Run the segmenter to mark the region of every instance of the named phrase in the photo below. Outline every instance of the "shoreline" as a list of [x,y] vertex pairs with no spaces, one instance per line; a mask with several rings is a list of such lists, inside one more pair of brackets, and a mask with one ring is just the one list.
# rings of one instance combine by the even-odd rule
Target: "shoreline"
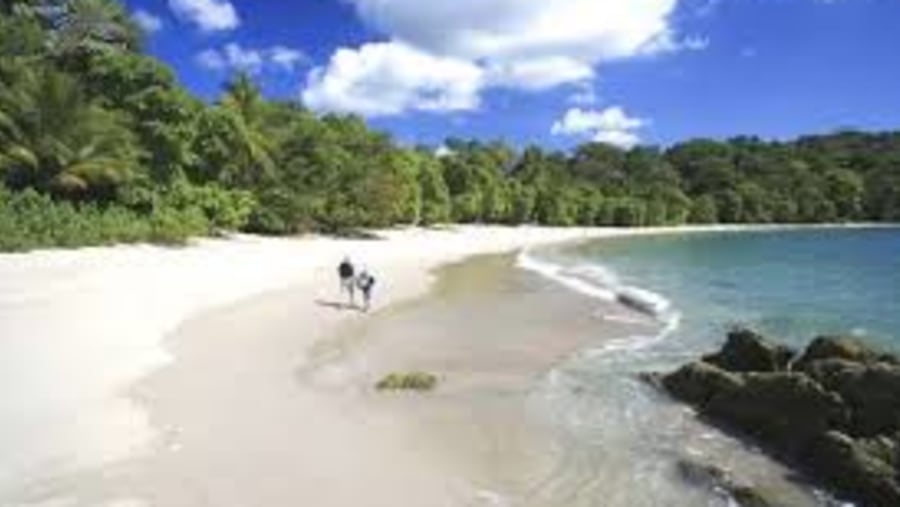
[[[466,226],[447,231],[406,230],[381,232],[386,241],[359,241],[316,238],[274,239],[243,237],[227,240],[207,240],[181,250],[141,246],[40,253],[0,257],[0,271],[15,275],[0,297],[0,310],[16,318],[2,320],[14,332],[38,328],[31,347],[55,347],[65,335],[71,349],[53,352],[44,367],[59,367],[77,381],[64,404],[40,430],[51,431],[60,428],[59,423],[75,414],[79,423],[38,451],[62,464],[50,477],[38,477],[38,483],[76,470],[95,468],[144,451],[160,436],[145,412],[122,396],[135,381],[170,367],[179,355],[164,338],[187,322],[224,307],[243,305],[257,298],[276,297],[281,290],[317,294],[317,300],[333,296],[332,263],[346,253],[357,254],[389,284],[379,286],[377,306],[382,309],[425,294],[434,280],[433,269],[477,254],[510,252],[537,245],[602,238],[679,233],[828,228],[817,226],[730,226],[627,229],[576,229],[508,228]],[[326,336],[341,321],[353,320],[353,316],[342,315],[337,319],[317,322],[317,336]],[[20,479],[45,460],[12,470],[4,479]],[[90,375],[86,368],[95,368],[94,376],[78,386],[79,375]],[[33,420],[49,415],[36,405]],[[32,315],[43,315],[43,326],[34,326]],[[50,374],[46,377],[26,380],[53,381],[58,375]],[[0,498],[7,489],[5,482],[0,482]],[[93,350],[84,351],[84,344],[93,341]],[[182,299],[173,303],[170,298],[180,293]],[[15,371],[7,385],[16,385]],[[306,311],[317,310],[308,300]],[[81,461],[86,454],[98,459]],[[127,335],[127,344],[115,339]]]

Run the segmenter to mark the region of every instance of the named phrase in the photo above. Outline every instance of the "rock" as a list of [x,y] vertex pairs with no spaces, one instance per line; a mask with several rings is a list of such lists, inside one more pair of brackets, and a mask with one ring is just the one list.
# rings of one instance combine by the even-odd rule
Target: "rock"
[[803,373],[757,373],[745,375],[741,388],[715,392],[703,410],[704,413],[758,437],[779,450],[790,453],[804,447],[809,440],[834,427],[846,423],[847,411],[842,399],[838,396],[825,390],[822,386]]
[[638,378],[645,383],[655,388],[660,390],[664,390],[663,381],[663,375],[658,372],[642,372],[638,374]]
[[773,507],[779,504],[773,502],[761,491],[755,488],[743,486],[738,486],[727,490],[739,507]]
[[379,391],[429,391],[434,390],[437,385],[438,380],[436,376],[432,374],[423,372],[408,372],[402,373],[396,372],[390,374],[378,381],[375,387]]
[[883,435],[871,438],[856,440],[857,445],[864,451],[870,455],[879,459],[891,466],[896,468],[900,463],[900,435],[894,435],[893,438]]
[[829,358],[825,359],[820,359],[798,363],[794,366],[794,371],[804,373],[808,375],[819,383],[828,390],[835,390],[842,377],[849,372],[861,371],[865,368],[865,364],[838,358]]
[[[792,364],[790,351],[772,344],[753,332],[739,330],[731,333],[720,351],[665,375],[651,377],[675,397],[693,405],[702,416],[724,427],[741,431],[790,464],[801,467],[814,478],[861,506],[900,506],[900,367],[897,356],[876,352],[855,338],[821,337],[813,341],[799,360]],[[679,465],[681,476],[692,483],[711,484],[724,491],[731,478],[723,471],[707,465]],[[758,489],[742,488],[732,483],[727,491],[738,504],[750,506],[774,505]]]
[[759,334],[747,329],[736,329],[729,333],[725,344],[721,350],[715,354],[704,357],[703,360],[731,372],[771,372],[787,370],[789,364],[795,353],[788,347],[771,343]]
[[879,363],[862,368],[849,368],[835,372],[829,386],[844,399],[851,410],[850,432],[855,436],[872,436],[897,432],[900,428],[900,366]]
[[900,430],[900,366],[881,361],[866,363],[855,362],[844,359],[829,358],[809,361],[802,364],[802,370],[829,390],[837,393],[844,399],[851,412],[849,426],[840,428],[854,436],[868,437],[885,433],[889,434]]
[[771,500],[759,489],[736,483],[727,471],[714,465],[704,464],[684,459],[678,461],[676,465],[681,478],[692,485],[726,493],[741,507],[770,507],[780,504]]
[[878,507],[895,507],[900,505],[900,491],[895,468],[868,451],[865,445],[861,445],[845,434],[835,431],[831,431],[824,434],[814,441],[804,457],[804,461],[817,475],[826,480],[841,493],[852,496],[864,505]]
[[714,465],[698,463],[698,462],[686,459],[681,459],[675,464],[679,475],[684,481],[696,486],[700,486],[714,488],[725,482],[731,481],[728,474],[725,470]]
[[815,339],[808,347],[798,362],[798,367],[812,361],[824,359],[841,359],[853,362],[864,363],[878,362],[886,356],[875,351],[855,337],[837,336],[822,336]]
[[662,383],[666,390],[675,397],[702,409],[715,394],[741,389],[743,382],[739,376],[707,363],[700,361],[688,364],[671,374],[663,376]]

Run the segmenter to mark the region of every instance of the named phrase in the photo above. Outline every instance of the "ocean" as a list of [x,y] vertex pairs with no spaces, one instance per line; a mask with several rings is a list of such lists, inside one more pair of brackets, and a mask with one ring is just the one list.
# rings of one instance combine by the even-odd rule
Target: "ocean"
[[[609,301],[624,298],[658,320],[658,332],[607,339],[574,355],[549,372],[532,393],[530,402],[557,430],[566,450],[565,465],[544,483],[542,495],[560,505],[729,505],[729,498],[688,485],[676,474],[679,460],[724,466],[740,482],[772,491],[789,505],[835,505],[835,501],[798,478],[756,449],[698,421],[688,409],[666,398],[636,377],[641,372],[666,371],[720,346],[729,327],[742,324],[798,348],[819,334],[846,333],[856,335],[887,350],[900,351],[900,228],[836,228],[769,231],[717,232],[608,239],[576,245],[522,253],[519,266],[553,280],[588,297]],[[611,317],[598,312],[595,316],[598,327]]]

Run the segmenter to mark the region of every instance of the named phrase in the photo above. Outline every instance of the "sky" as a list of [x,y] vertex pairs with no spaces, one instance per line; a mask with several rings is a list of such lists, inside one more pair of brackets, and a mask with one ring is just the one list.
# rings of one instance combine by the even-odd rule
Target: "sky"
[[438,145],[448,137],[498,139],[520,146],[532,144],[564,149],[591,139],[627,147],[642,144],[666,145],[696,137],[725,138],[742,134],[777,140],[844,129],[893,130],[900,128],[900,0],[125,0],[126,5],[147,34],[147,50],[173,67],[186,87],[205,99],[215,100],[228,77],[239,71],[250,72],[270,98],[298,100],[316,112],[355,113],[405,143]]

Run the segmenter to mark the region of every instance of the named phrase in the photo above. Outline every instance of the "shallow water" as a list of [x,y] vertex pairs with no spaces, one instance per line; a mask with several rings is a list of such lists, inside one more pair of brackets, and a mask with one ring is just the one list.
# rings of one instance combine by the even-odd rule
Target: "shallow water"
[[[787,479],[789,472],[745,445],[697,422],[682,406],[669,401],[636,379],[634,373],[651,369],[657,364],[642,360],[641,346],[653,346],[677,320],[677,313],[663,310],[658,320],[610,302],[601,289],[590,299],[570,290],[578,284],[513,268],[511,259],[491,256],[444,269],[434,293],[418,302],[392,309],[359,325],[348,326],[343,337],[326,343],[313,366],[301,372],[300,379],[339,396],[352,393],[371,410],[379,409],[408,425],[411,441],[451,464],[447,473],[452,483],[461,485],[456,491],[457,505],[560,506],[727,506],[729,500],[711,489],[687,485],[676,473],[677,460],[689,458],[742,470],[737,479],[776,490],[789,505],[816,505],[807,488],[797,486]],[[370,387],[387,372],[421,370],[436,373],[440,379],[439,390],[426,398],[373,395]]]
[[688,411],[660,396],[635,378],[638,372],[668,370],[700,353],[717,348],[731,324],[744,323],[799,347],[818,333],[853,331],[884,347],[897,350],[899,343],[891,337],[900,329],[900,230],[840,230],[716,233],[607,240],[528,254],[521,264],[573,287],[572,278],[591,285],[583,294],[608,299],[637,287],[656,311],[665,331],[657,335],[623,337],[614,344],[587,350],[554,370],[541,385],[543,413],[551,415],[557,427],[570,438],[571,465],[561,489],[571,491],[581,476],[584,486],[578,490],[585,506],[603,497],[603,505],[714,505],[728,500],[711,496],[703,500],[680,496],[681,485],[674,473],[676,460],[686,458],[726,466],[739,481],[771,490],[787,505],[827,505],[834,501],[807,486],[793,484],[790,472],[756,451],[696,421]]

